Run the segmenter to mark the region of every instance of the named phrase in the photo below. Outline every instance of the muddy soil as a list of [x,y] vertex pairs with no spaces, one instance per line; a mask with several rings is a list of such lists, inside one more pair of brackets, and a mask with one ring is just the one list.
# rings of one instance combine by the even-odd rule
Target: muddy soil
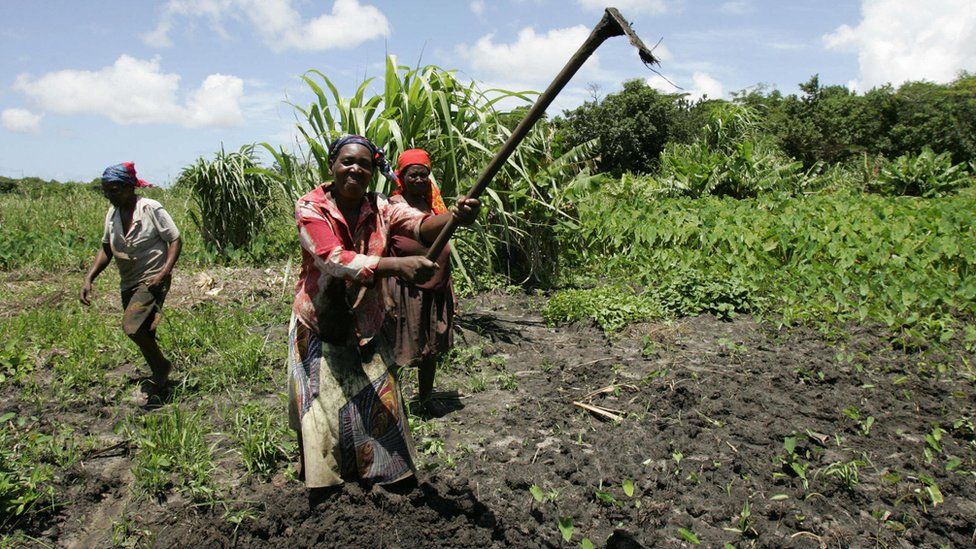
[[[125,531],[115,535],[162,547],[187,546],[516,547],[579,547],[585,538],[598,547],[680,546],[693,544],[777,547],[862,546],[967,546],[976,543],[976,383],[971,366],[976,358],[956,343],[936,350],[905,352],[877,327],[854,326],[838,341],[807,327],[778,328],[744,316],[727,323],[708,316],[634,326],[612,339],[587,324],[549,328],[539,316],[540,297],[493,295],[466,300],[456,342],[463,355],[437,377],[443,416],[411,421],[422,460],[417,484],[388,489],[347,484],[311,510],[303,486],[283,473],[267,484],[244,478],[231,489],[225,505],[202,509],[174,496],[161,503],[134,495],[126,451],[96,460],[58,480],[74,503],[26,530],[41,543],[84,547],[112,545],[113,532],[103,526],[124,518]],[[408,377],[404,391],[414,391]]]

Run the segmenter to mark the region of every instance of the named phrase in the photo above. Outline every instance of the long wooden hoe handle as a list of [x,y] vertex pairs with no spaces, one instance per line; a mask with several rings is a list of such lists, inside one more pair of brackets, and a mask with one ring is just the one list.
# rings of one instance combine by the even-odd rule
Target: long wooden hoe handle
[[[479,198],[489,184],[533,126],[541,117],[558,94],[584,63],[605,40],[614,36],[627,35],[634,46],[638,48],[640,57],[648,65],[657,63],[651,52],[640,40],[616,8],[607,8],[603,17],[585,41],[543,93],[539,96],[526,115],[483,171],[472,189],[466,194],[465,198]],[[426,258],[432,261],[436,260],[459,225],[453,216],[444,227],[426,254]]]

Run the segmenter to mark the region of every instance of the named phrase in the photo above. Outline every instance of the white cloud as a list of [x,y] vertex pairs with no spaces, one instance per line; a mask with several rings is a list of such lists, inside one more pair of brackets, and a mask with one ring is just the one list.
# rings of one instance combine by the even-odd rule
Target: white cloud
[[[584,25],[578,25],[573,27],[551,30],[544,34],[537,34],[533,28],[523,28],[514,43],[495,43],[493,34],[484,35],[472,46],[464,45],[458,46],[458,51],[480,74],[476,75],[480,79],[501,79],[531,83],[545,83],[555,76],[559,70],[586,39],[590,32]],[[599,57],[593,54],[581,70],[581,74],[593,76],[599,69]]]
[[485,9],[485,4],[484,0],[474,0],[469,3],[469,8],[474,14],[479,16],[483,14]]
[[[707,73],[701,72],[694,72],[690,79],[690,84],[684,79],[677,81],[672,78],[659,75],[655,75],[645,80],[649,86],[663,93],[685,93],[690,101],[696,101],[703,98],[714,99],[724,98],[724,86],[716,79]],[[682,85],[683,90],[676,88],[675,84]]]
[[842,51],[852,51],[858,54],[860,78],[852,83],[857,89],[867,89],[887,83],[899,84],[906,81],[927,79],[938,82],[950,81],[962,70],[976,70],[976,3],[971,0],[931,0],[924,2],[913,0],[862,0],[862,21],[855,27],[843,25],[823,37],[827,48]]
[[28,110],[19,108],[9,108],[4,110],[0,114],[0,124],[6,129],[12,132],[21,133],[38,133],[42,115],[35,114]]
[[223,15],[231,5],[232,0],[170,0],[163,9],[164,15],[154,30],[140,36],[146,44],[153,47],[161,48],[172,47],[172,42],[169,35],[179,15],[186,18],[197,17],[205,17],[210,20],[212,28],[222,36],[227,36],[221,24],[221,20]]
[[171,33],[178,19],[208,18],[213,29],[222,34],[226,34],[221,22],[228,16],[248,21],[266,44],[275,51],[294,50],[318,51],[330,49],[350,48],[372,39],[390,36],[389,22],[381,11],[372,5],[360,4],[358,0],[334,0],[331,11],[305,21],[290,0],[169,0],[164,9],[162,17],[154,30],[141,36],[144,42],[152,47],[168,47],[172,45]]
[[120,124],[174,123],[188,127],[233,126],[243,122],[240,104],[243,94],[243,81],[234,75],[210,74],[197,89],[189,92],[183,104],[178,101],[180,75],[170,73],[162,73],[158,59],[141,60],[123,54],[112,65],[96,71],[66,70],[48,73],[38,77],[23,73],[16,78],[14,89],[23,93],[42,110],[62,114],[79,114],[83,113],[103,115]]
[[701,72],[695,72],[692,76],[692,86],[689,92],[690,99],[695,100],[701,99],[706,97],[710,99],[719,99],[723,97],[724,93],[724,87],[720,82],[708,74]]
[[[616,0],[611,3],[625,15],[638,14],[648,14],[653,15],[663,13],[668,10],[664,0]],[[606,0],[577,0],[577,4],[583,8],[589,10],[603,11],[608,4]]]

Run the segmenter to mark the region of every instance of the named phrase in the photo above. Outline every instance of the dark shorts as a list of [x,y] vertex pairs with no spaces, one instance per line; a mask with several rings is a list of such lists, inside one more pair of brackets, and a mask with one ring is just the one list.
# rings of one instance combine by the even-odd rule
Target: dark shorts
[[169,289],[171,280],[168,276],[161,286],[151,289],[144,284],[122,292],[121,297],[124,311],[123,316],[123,329],[126,335],[132,336],[141,330],[153,332],[160,322],[162,313],[162,306]]

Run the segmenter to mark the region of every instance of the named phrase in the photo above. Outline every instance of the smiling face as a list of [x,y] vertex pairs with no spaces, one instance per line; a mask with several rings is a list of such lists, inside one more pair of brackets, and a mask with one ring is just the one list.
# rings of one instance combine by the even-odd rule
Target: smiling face
[[430,173],[430,169],[425,166],[419,164],[416,164],[405,167],[401,172],[401,181],[404,186],[404,193],[415,196],[424,197],[430,192],[430,184],[429,179]]
[[340,205],[352,207],[360,203],[372,179],[373,171],[373,160],[369,149],[359,144],[349,144],[342,147],[331,167],[334,178],[334,197]]

